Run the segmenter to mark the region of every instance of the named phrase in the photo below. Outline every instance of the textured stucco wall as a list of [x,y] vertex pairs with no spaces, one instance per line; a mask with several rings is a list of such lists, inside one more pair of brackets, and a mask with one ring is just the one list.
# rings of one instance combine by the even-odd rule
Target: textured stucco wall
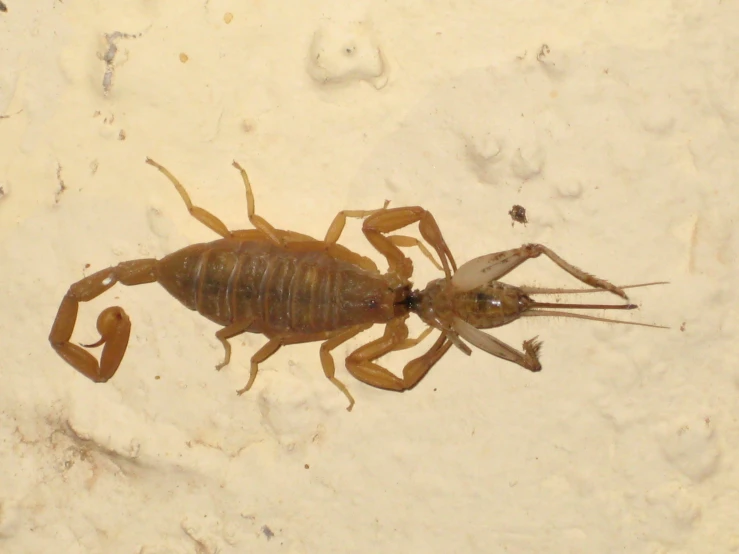
[[[737,310],[737,185],[739,181],[739,6],[731,1],[626,1],[350,2],[5,0],[0,28],[0,552],[159,553],[321,552],[714,553],[739,551]],[[95,318],[102,308],[120,303],[134,322],[129,348],[117,376],[106,385],[93,385],[62,362],[46,339],[61,298],[72,281],[122,260],[163,255],[191,243],[212,240],[215,235],[190,217],[168,180],[143,162],[150,155],[183,180],[195,203],[212,211],[233,228],[248,227],[241,181],[230,163],[235,158],[249,170],[258,213],[277,226],[319,236],[340,209],[420,204],[434,213],[457,260],[541,241],[581,268],[619,284],[669,279],[670,285],[633,291],[641,310],[620,315],[623,319],[671,326],[670,331],[540,317],[511,324],[494,334],[516,346],[536,334],[544,341],[543,372],[535,375],[478,351],[469,358],[453,349],[415,390],[401,395],[375,390],[352,379],[343,368],[342,357],[380,328],[336,350],[338,374],[358,400],[353,413],[345,412],[345,398],[322,376],[316,344],[286,348],[265,363],[251,392],[235,396],[248,377],[248,358],[265,340],[259,336],[237,337],[231,365],[218,374],[212,369],[223,354],[212,324],[181,306],[158,287],[115,288],[81,309],[75,341],[95,341]],[[536,260],[505,280],[542,286],[574,286],[574,282],[546,260]],[[342,243],[372,256],[353,221]],[[529,224],[512,226],[508,211],[514,203],[527,207]],[[419,285],[438,274],[414,251]],[[386,363],[397,370],[408,355],[393,355]]]

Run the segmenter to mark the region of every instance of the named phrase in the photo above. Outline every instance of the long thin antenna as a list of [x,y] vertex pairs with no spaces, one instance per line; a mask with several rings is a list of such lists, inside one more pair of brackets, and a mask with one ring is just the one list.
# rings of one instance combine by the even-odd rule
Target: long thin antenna
[[[656,328],[669,329],[669,327],[658,325],[635,322],[624,321],[573,313],[557,311],[543,311],[531,310],[521,314],[521,317],[534,317],[538,316],[575,318],[580,319],[610,323]],[[636,308],[636,306],[630,305],[624,305],[625,307],[612,306],[609,308],[622,309],[631,309]],[[578,308],[582,308],[583,306],[573,305]]]
[[534,301],[529,305],[533,308],[552,308],[559,309],[563,308],[568,309],[604,309],[629,310],[638,309],[638,306],[634,304],[613,305],[609,304],[579,304],[557,303],[543,303]]
[[[603,289],[595,288],[572,289],[558,288],[543,288],[520,286],[519,288],[526,294],[580,294],[610,292]],[[664,281],[662,282],[654,282],[630,285],[617,287],[623,289],[630,289],[658,285],[669,284],[669,282]]]

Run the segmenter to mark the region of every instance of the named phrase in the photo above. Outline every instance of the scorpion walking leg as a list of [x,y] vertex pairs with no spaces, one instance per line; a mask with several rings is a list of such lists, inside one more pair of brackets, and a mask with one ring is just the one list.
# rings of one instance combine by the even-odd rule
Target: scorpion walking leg
[[[323,242],[324,245],[333,245],[337,243],[345,227],[346,221],[348,217],[363,219],[385,211],[390,201],[385,201],[383,208],[372,210],[344,210],[338,213],[330,225]],[[418,247],[427,258],[440,270],[443,269],[423,243],[414,237],[398,235],[394,235],[386,238],[395,245],[399,247]],[[376,267],[372,261],[367,268],[365,264],[365,258],[356,255],[348,260],[361,266],[371,270],[376,270]],[[336,253],[338,257],[346,257],[347,253],[343,255]]]
[[118,282],[129,286],[155,282],[157,259],[142,259],[122,263],[116,266],[95,273],[71,285],[60,306],[49,336],[49,341],[58,354],[74,368],[94,382],[105,382],[113,376],[118,368],[125,352],[130,334],[130,321],[123,309],[117,306],[108,308],[101,313],[97,320],[97,328],[101,337],[96,343],[84,346],[88,348],[104,345],[99,364],[95,357],[80,346],[69,342],[74,329],[80,302],[90,301],[109,289]]
[[331,351],[361,332],[369,328],[372,324],[363,324],[339,331],[314,334],[291,337],[273,337],[251,358],[251,370],[249,380],[245,387],[236,392],[240,395],[249,390],[254,383],[258,370],[258,365],[266,360],[279,350],[282,346],[304,342],[311,342],[321,340],[325,341],[320,348],[320,357],[325,376],[350,400],[347,410],[351,411],[355,401],[345,385],[335,377],[335,365]]
[[336,367],[329,352],[359,333],[369,328],[371,324],[355,326],[345,330],[304,335],[273,337],[252,356],[251,361],[250,377],[245,387],[236,392],[241,395],[250,389],[256,379],[259,364],[265,361],[275,353],[283,346],[293,344],[323,340],[325,342],[321,345],[320,354],[322,364],[326,377],[346,395],[350,402],[349,411],[353,405],[354,400],[343,383],[334,377]]
[[240,171],[245,186],[247,205],[247,214],[250,221],[254,227],[269,237],[274,243],[282,245],[284,242],[278,235],[276,229],[263,218],[255,214],[255,203],[253,194],[248,176],[245,170],[235,161],[231,164]]
[[335,377],[335,364],[330,352],[337,347],[363,331],[371,327],[371,324],[355,326],[338,333],[324,342],[320,348],[320,357],[325,376],[346,396],[349,401],[347,411],[351,411],[355,402],[353,397],[344,384]]
[[527,244],[518,248],[483,256],[466,263],[455,275],[452,281],[457,289],[464,290],[470,290],[493,280],[497,280],[507,274],[527,260],[538,257],[543,254],[551,260],[566,272],[582,282],[595,288],[605,290],[625,299],[628,299],[626,293],[620,288],[604,280],[591,275],[567,262],[548,248],[540,244]]
[[435,250],[441,261],[446,277],[451,279],[451,269],[456,270],[456,264],[450,251],[432,214],[420,207],[404,207],[383,210],[368,217],[363,223],[363,232],[372,245],[387,258],[390,272],[405,280],[409,279],[412,273],[412,263],[400,250],[395,242],[404,247],[403,241],[407,242],[409,237],[395,238],[386,236],[386,234],[417,222],[422,236]]
[[435,328],[427,327],[418,337],[414,338],[407,338],[402,342],[396,345],[393,351],[398,351],[411,348],[421,343]]
[[224,358],[221,362],[216,365],[216,370],[220,370],[225,366],[229,364],[231,356],[231,346],[228,340],[247,331],[250,326],[253,322],[255,318],[250,318],[243,321],[238,321],[221,329],[216,332],[216,338],[220,341],[223,346],[225,351]]
[[186,205],[189,212],[193,217],[224,238],[230,237],[231,233],[222,221],[216,216],[204,209],[193,205],[189,196],[183,185],[174,177],[174,175],[161,165],[147,157],[146,163],[155,167],[169,179],[174,185]]
[[372,210],[344,210],[338,213],[328,228],[324,241],[325,243],[334,244],[338,241],[345,227],[347,217],[362,219],[387,209],[389,202],[386,200],[383,208]]
[[345,226],[347,218],[364,218],[386,209],[390,201],[386,201],[381,209],[367,210],[343,210],[336,215],[329,227],[323,241],[314,240],[300,235],[295,236],[290,232],[285,232],[284,237],[289,241],[284,247],[301,252],[316,251],[325,251],[334,257],[356,265],[373,273],[379,273],[376,264],[371,260],[347,249],[337,244]]
[[337,243],[345,227],[347,217],[358,218],[364,218],[386,209],[389,202],[386,200],[382,208],[373,210],[343,210],[337,214],[327,230],[324,240],[318,243],[317,249],[326,250],[333,256],[357,265],[368,271],[375,273],[379,273],[376,264],[371,260],[365,257],[337,246]]
[[443,270],[443,266],[436,260],[426,246],[420,241],[414,237],[402,235],[394,235],[387,237],[395,246],[407,248],[415,246],[419,248],[421,251],[431,262],[438,270]]
[[276,338],[271,339],[256,352],[251,359],[250,376],[246,385],[242,389],[236,390],[239,396],[250,390],[256,378],[258,371],[258,365],[265,361],[275,353],[283,344],[280,339]]
[[[383,212],[396,210],[387,210],[388,200],[382,208],[373,210],[345,210],[338,213],[332,222],[323,241],[315,241],[307,242],[301,237],[296,238],[294,243],[286,245],[288,248],[303,251],[317,251],[326,250],[333,256],[355,264],[371,272],[378,272],[376,265],[373,261],[341,247],[335,247],[344,229],[347,217],[358,218],[367,218]],[[397,264],[408,263],[406,257],[396,248],[417,246],[427,258],[439,269],[443,269],[423,243],[414,237],[399,235],[388,236],[381,235],[384,244],[388,242],[396,247],[392,255]],[[290,238],[289,231],[286,236]],[[407,208],[399,208],[400,211]]]

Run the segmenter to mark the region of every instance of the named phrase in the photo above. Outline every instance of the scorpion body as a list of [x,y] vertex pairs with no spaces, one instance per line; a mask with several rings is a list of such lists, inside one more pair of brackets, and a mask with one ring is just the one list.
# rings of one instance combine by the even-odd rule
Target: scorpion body
[[360,324],[385,324],[407,311],[404,302],[406,294],[403,286],[395,290],[382,276],[319,251],[305,253],[286,250],[270,242],[224,239],[210,243],[190,246],[164,257],[157,265],[157,281],[185,306],[224,327],[245,321],[251,322],[243,331],[271,336],[290,333],[313,334],[343,329]]
[[[231,231],[214,215],[193,204],[183,186],[168,170],[150,159],[146,159],[173,183],[192,216],[223,237],[216,241],[188,246],[163,258],[126,261],[93,274],[71,285],[62,301],[48,339],[58,354],[78,371],[95,382],[106,382],[116,373],[127,347],[131,325],[122,307],[109,307],[98,316],[97,326],[101,339],[92,345],[78,345],[70,342],[80,302],[90,301],[116,284],[133,285],[157,282],[182,303],[222,327],[216,334],[226,353],[217,370],[228,364],[231,356],[230,338],[246,332],[263,334],[270,340],[252,356],[249,381],[238,393],[250,390],[261,364],[284,345],[321,340],[320,357],[325,376],[348,397],[350,411],[355,400],[336,375],[331,350],[377,323],[385,325],[384,335],[358,348],[346,358],[346,368],[355,378],[381,389],[401,391],[413,388],[453,344],[468,355],[472,351],[462,339],[476,347],[535,372],[542,368],[537,357],[541,343],[535,339],[524,341],[522,353],[480,330],[507,324],[520,317],[552,315],[656,327],[558,311],[567,308],[606,309],[635,309],[636,305],[552,304],[533,301],[531,294],[607,291],[627,299],[624,290],[572,266],[546,247],[535,244],[476,258],[458,268],[433,216],[421,207],[382,208],[339,212],[322,241],[291,231],[276,229],[254,211],[254,199],[246,172],[235,162],[245,184],[248,216],[255,229]],[[525,261],[543,254],[580,281],[594,288],[573,290],[517,287],[497,281]],[[388,272],[381,274],[373,261],[337,244],[348,216],[363,219],[363,233],[373,247],[387,259]],[[375,362],[385,354],[418,345],[435,328],[442,332],[427,352],[405,364],[401,378]],[[445,275],[429,283],[424,290],[412,290],[413,263],[399,248],[418,247]],[[417,222],[422,237],[434,249],[440,263],[419,239],[390,233]],[[412,312],[418,315],[429,327],[417,338],[409,338],[406,320]],[[104,345],[99,361],[85,349]]]

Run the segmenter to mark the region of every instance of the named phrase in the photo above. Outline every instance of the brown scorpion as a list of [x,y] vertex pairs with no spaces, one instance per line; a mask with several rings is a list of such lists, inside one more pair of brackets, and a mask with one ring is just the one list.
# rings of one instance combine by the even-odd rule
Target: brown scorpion
[[[250,390],[261,364],[285,345],[322,340],[320,359],[326,377],[349,399],[348,411],[356,403],[345,385],[336,378],[332,350],[375,324],[386,325],[383,336],[358,348],[346,358],[346,368],[357,380],[385,390],[404,391],[415,387],[453,344],[469,355],[472,349],[464,342],[535,372],[542,370],[538,358],[541,342],[536,338],[524,341],[522,353],[480,330],[504,325],[521,317],[552,315],[652,327],[659,326],[607,319],[559,311],[568,308],[631,310],[638,307],[629,303],[615,305],[542,303],[533,300],[529,295],[608,291],[629,301],[623,289],[656,283],[618,287],[574,267],[545,246],[532,244],[474,259],[458,268],[433,216],[421,207],[382,208],[373,210],[345,210],[336,215],[323,240],[276,228],[255,213],[254,198],[246,171],[234,161],[246,188],[247,215],[255,229],[230,231],[215,215],[193,204],[183,185],[165,168],[147,157],[147,163],[155,167],[173,183],[192,216],[223,238],[212,242],[188,246],[163,258],[126,261],[72,283],[61,303],[49,336],[50,344],[65,361],[94,382],[106,382],[116,373],[127,347],[132,324],[121,307],[108,307],[97,317],[97,328],[101,338],[93,344],[79,345],[70,342],[80,303],[90,301],[118,283],[129,286],[157,282],[183,304],[223,327],[215,333],[226,353],[216,370],[228,364],[232,355],[229,339],[245,332],[264,334],[270,340],[251,357],[250,377],[238,395]],[[497,281],[521,264],[542,254],[592,289],[550,289],[512,286]],[[373,261],[337,244],[348,217],[363,219],[362,231],[369,242],[388,261],[388,272],[382,275]],[[375,362],[385,354],[418,345],[434,328],[442,332],[427,352],[405,364],[400,378]],[[413,263],[399,248],[417,246],[445,275],[429,283],[424,290],[413,290],[411,282]],[[420,239],[389,233],[418,222],[420,234],[439,256],[439,264]],[[414,312],[429,326],[418,338],[409,338],[406,320]],[[84,349],[103,345],[100,361]]]

